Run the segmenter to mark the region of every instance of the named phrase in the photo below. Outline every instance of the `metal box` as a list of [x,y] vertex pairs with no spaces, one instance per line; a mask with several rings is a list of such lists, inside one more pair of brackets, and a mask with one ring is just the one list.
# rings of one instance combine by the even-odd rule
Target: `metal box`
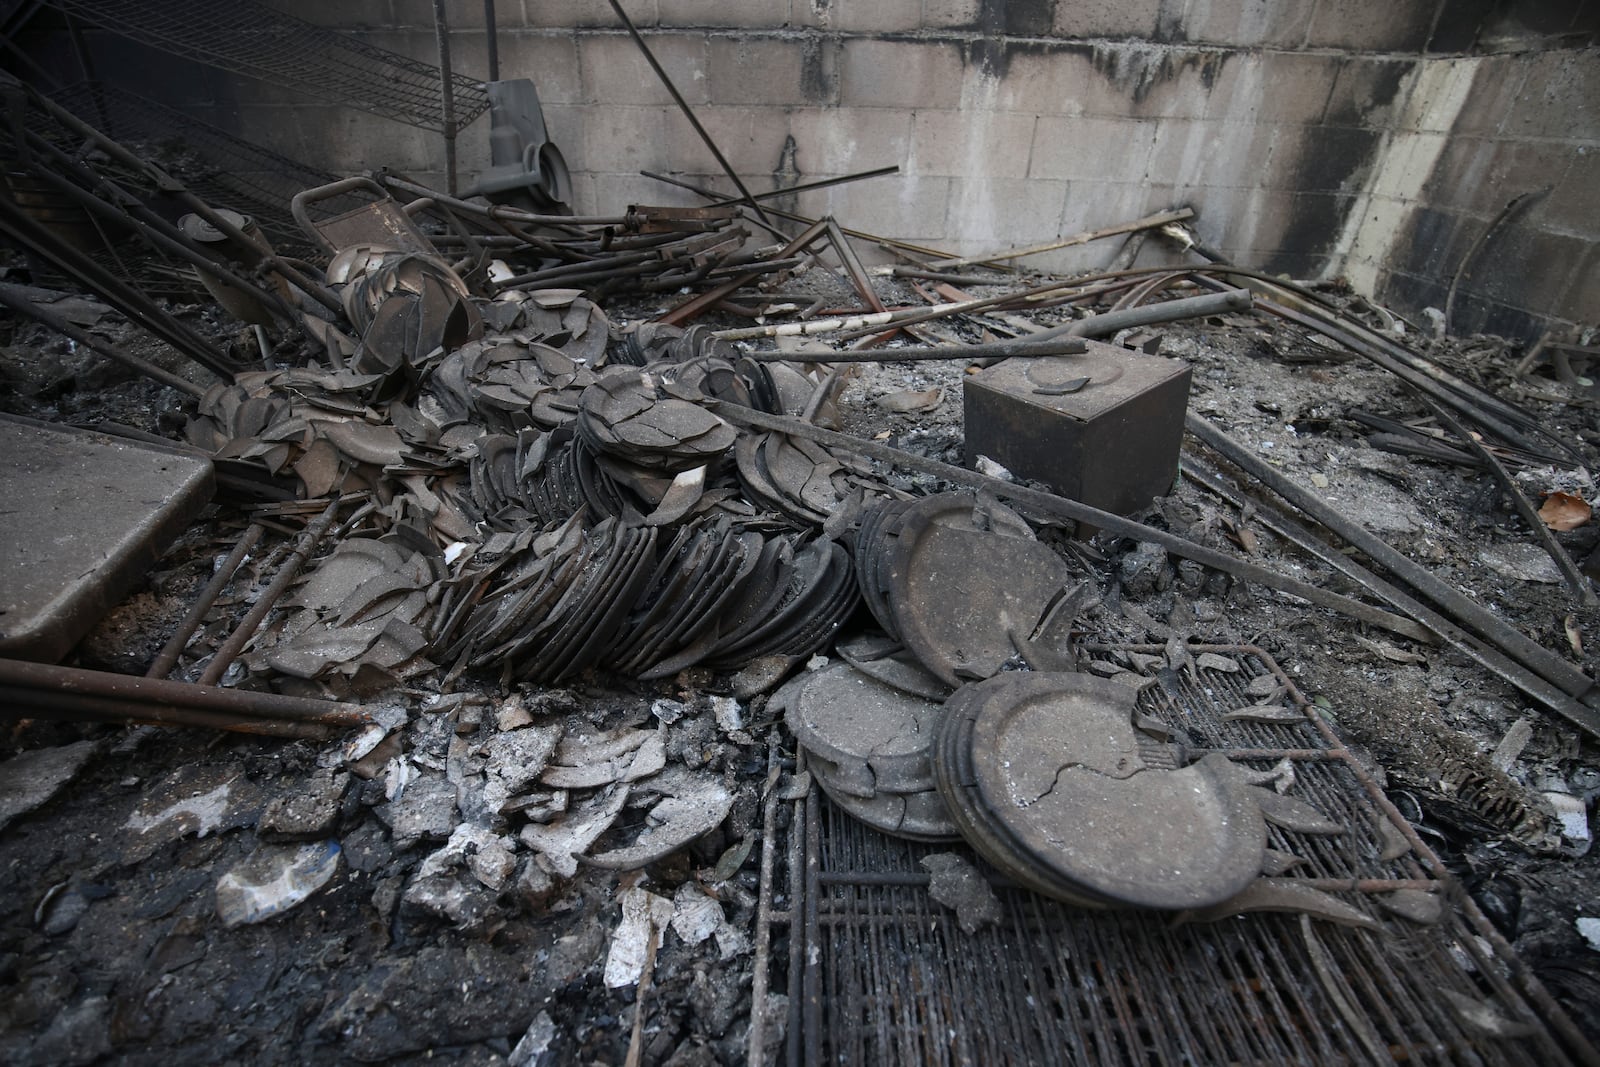
[[1154,497],[1167,493],[1176,480],[1191,374],[1189,366],[1178,360],[1152,356],[1090,340],[1082,355],[1009,359],[968,377],[964,382],[965,457],[970,467],[981,454],[1003,465],[1019,478],[1047,484],[1059,495],[1123,516],[1147,506]]

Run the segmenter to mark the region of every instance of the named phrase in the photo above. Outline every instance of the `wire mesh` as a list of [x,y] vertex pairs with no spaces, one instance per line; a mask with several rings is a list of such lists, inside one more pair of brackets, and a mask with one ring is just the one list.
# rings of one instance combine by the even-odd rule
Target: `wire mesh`
[[[366,43],[354,36],[323,28],[247,0],[218,3],[204,0],[54,0],[60,8],[95,25],[157,49],[226,70],[316,95],[427,130],[441,128],[441,73],[439,68]],[[453,73],[454,125],[461,128],[489,108],[487,92],[483,82]]]
[[[920,858],[951,849],[892,838],[862,826],[812,788],[794,815],[804,830],[804,867],[790,940],[789,1063],[884,1064],[1366,1064],[1376,1062],[1552,1065],[1588,1061],[1596,1055],[1491,930],[1412,833],[1398,822],[1370,779],[1311,717],[1305,727],[1224,721],[1222,713],[1257,702],[1243,688],[1257,674],[1289,681],[1260,650],[1211,648],[1238,663],[1238,672],[1205,669],[1142,691],[1139,707],[1187,735],[1192,746],[1250,753],[1240,761],[1263,769],[1288,756],[1297,778],[1292,792],[1349,828],[1332,838],[1273,830],[1269,844],[1305,860],[1291,873],[1365,911],[1380,924],[1374,932],[1281,914],[1249,914],[1211,924],[1179,923],[1169,914],[1075,909],[1014,886],[965,848],[955,848],[988,877],[1002,906],[1003,920],[967,935],[952,912],[930,899]],[[1442,894],[1445,916],[1435,925],[1418,925],[1384,912],[1376,897],[1400,884]],[[1414,850],[1392,861],[1379,859],[1396,833],[1405,834]]]

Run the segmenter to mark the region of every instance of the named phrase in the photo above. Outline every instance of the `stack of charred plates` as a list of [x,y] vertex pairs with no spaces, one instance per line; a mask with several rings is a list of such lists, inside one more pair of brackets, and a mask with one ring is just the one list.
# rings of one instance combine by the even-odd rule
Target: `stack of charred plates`
[[520,344],[500,337],[464,345],[445,357],[430,376],[421,406],[437,411],[437,421],[446,426],[467,422],[494,432],[512,433],[524,428],[550,429],[570,423],[577,415],[581,394],[595,381],[590,369],[556,348],[538,343]]
[[1018,652],[1018,643],[1029,641],[1064,592],[1071,577],[1065,562],[1053,549],[1037,540],[1027,522],[1007,507],[970,491],[933,495],[914,501],[887,500],[865,511],[855,547],[859,587],[870,611],[887,633],[903,643],[936,676],[951,687],[994,675]]
[[1134,691],[1092,675],[1016,672],[964,686],[947,701],[931,759],[937,786],[962,836],[997,869],[1042,894],[1087,907],[1203,908],[1230,899],[1246,889],[1261,873],[1267,837],[1262,809],[1219,754],[1180,768],[1172,750],[1134,725]]
[[435,647],[445,647],[447,656],[467,666],[498,669],[504,679],[564,680],[595,664],[613,648],[630,608],[653,572],[656,530],[607,519],[584,532],[581,511],[567,523],[530,538],[518,537],[505,557],[455,583],[457,594],[434,634]]
[[826,645],[858,604],[849,553],[833,541],[799,533],[736,525],[725,517],[686,521],[663,552],[657,549],[658,528],[607,518],[586,532],[582,507],[569,521],[540,531],[500,532],[457,562],[435,615],[434,656],[463,666],[500,670],[506,678],[559,681],[597,664],[645,678],[660,678],[699,664],[736,670],[764,655],[804,658]]
[[[820,787],[838,806],[864,823],[886,833],[921,841],[940,842],[959,839],[959,831],[936,787],[931,763],[932,743],[945,712],[940,700],[944,692],[935,678],[925,677],[912,683],[923,688],[930,682],[934,688],[917,694],[843,661],[799,676],[776,693],[771,703],[784,710],[786,723],[807,755],[807,766]],[[873,639],[852,643],[857,654],[869,652]],[[881,656],[863,661],[877,664],[893,660]],[[919,668],[912,667],[907,676],[914,677]]]
[[739,435],[734,427],[697,403],[698,394],[688,393],[686,397],[672,396],[666,384],[645,370],[629,367],[609,367],[597,374],[594,384],[584,391],[576,424],[578,436],[597,455],[608,456],[648,471],[670,475],[712,463],[729,450]]

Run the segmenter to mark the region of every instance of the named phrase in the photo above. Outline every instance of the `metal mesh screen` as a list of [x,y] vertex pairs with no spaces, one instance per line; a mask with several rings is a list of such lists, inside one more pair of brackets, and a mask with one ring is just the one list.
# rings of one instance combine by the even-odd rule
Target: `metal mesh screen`
[[[1289,756],[1298,776],[1293,792],[1350,829],[1338,837],[1312,837],[1272,828],[1269,844],[1306,860],[1289,874],[1364,910],[1382,924],[1378,933],[1282,914],[1251,914],[1211,924],[1176,924],[1170,914],[1079,910],[1014,887],[965,848],[921,845],[884,836],[856,822],[813,789],[795,809],[791,908],[774,916],[789,932],[789,1062],[859,1064],[1153,1064],[1412,1063],[1557,1064],[1586,1061],[1595,1053],[1326,729],[1226,722],[1221,713],[1253,703],[1242,687],[1256,674],[1283,674],[1259,649],[1208,649],[1234,657],[1239,673],[1206,670],[1144,690],[1140,708],[1185,732],[1200,751],[1214,747],[1261,768]],[[951,911],[930,899],[920,857],[951,849],[965,854],[989,879],[1002,905],[1003,922],[966,935]],[[1444,919],[1420,926],[1384,912],[1375,897],[1404,887],[1443,894]],[[1387,863],[1378,857],[1395,833],[1406,834],[1413,851]]]
[[[247,0],[220,3],[199,0],[55,0],[60,8],[93,24],[152,47],[215,67],[317,95],[415,126],[437,130],[441,124],[441,73],[437,67],[367,44],[356,37],[320,27]],[[489,108],[485,84],[457,74],[451,77],[456,126],[464,126]]]

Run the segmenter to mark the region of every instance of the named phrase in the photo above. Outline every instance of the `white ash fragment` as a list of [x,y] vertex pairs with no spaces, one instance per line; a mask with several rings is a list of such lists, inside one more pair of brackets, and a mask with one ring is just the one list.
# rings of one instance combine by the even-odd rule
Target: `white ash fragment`
[[612,783],[637,781],[663,769],[666,763],[665,737],[661,731],[624,729],[588,738],[566,738],[556,747],[554,763],[546,766],[540,776],[541,783],[554,788],[571,789],[598,788]]
[[531,824],[523,827],[520,833],[522,842],[539,854],[541,864],[548,872],[571,879],[577,872],[578,859],[615,821],[628,797],[629,787],[625,784],[618,784],[589,799],[586,803],[547,825]]
[[423,840],[447,840],[457,826],[455,789],[442,774],[418,773],[395,799],[374,808],[374,814],[389,827],[396,849],[405,849]]
[[604,970],[604,981],[607,988],[618,988],[634,984],[640,980],[647,960],[660,945],[661,933],[672,920],[675,908],[670,900],[640,888],[632,888],[621,896],[622,919],[614,931]]
[[257,825],[257,831],[263,838],[287,841],[304,841],[328,836],[336,828],[350,775],[322,768],[306,780],[296,782],[270,802]]
[[556,1038],[558,1031],[548,1012],[540,1011],[511,1052],[507,1060],[509,1067],[538,1067],[542,1058],[550,1049]]
[[498,892],[506,887],[515,872],[514,840],[472,824],[465,823],[458,826],[447,842],[424,859],[418,870],[418,877],[425,877],[464,867],[486,888]]
[[1593,950],[1600,951],[1600,918],[1584,916],[1576,919],[1575,924],[1579,933]]
[[215,891],[218,916],[226,927],[262,922],[291,909],[325,886],[337,872],[341,851],[337,841],[326,841],[296,846],[264,845],[219,878]]
[[1585,855],[1592,844],[1592,836],[1586,806],[1581,798],[1564,792],[1548,791],[1541,794],[1554,810],[1561,828],[1561,835],[1565,843],[1564,851],[1577,856]]
[[1490,757],[1491,764],[1502,772],[1508,771],[1519,757],[1533,735],[1533,724],[1528,718],[1519,718],[1506,732]]
[[725,696],[712,696],[710,700],[714,717],[718,727],[725,733],[741,730],[744,725],[743,712],[737,699]]
[[588,864],[615,870],[635,870],[660,860],[697,839],[722,823],[731,809],[734,797],[717,778],[709,775],[691,775],[670,795],[666,796],[651,809],[644,828],[631,844],[585,857]]
[[686,705],[678,701],[662,698],[652,702],[650,712],[662,725],[670,725],[680,720],[688,709]]
[[924,857],[920,863],[930,874],[929,892],[933,899],[955,911],[959,925],[967,934],[973,934],[984,925],[999,922],[1002,916],[999,901],[979,871],[957,853],[941,853]]

